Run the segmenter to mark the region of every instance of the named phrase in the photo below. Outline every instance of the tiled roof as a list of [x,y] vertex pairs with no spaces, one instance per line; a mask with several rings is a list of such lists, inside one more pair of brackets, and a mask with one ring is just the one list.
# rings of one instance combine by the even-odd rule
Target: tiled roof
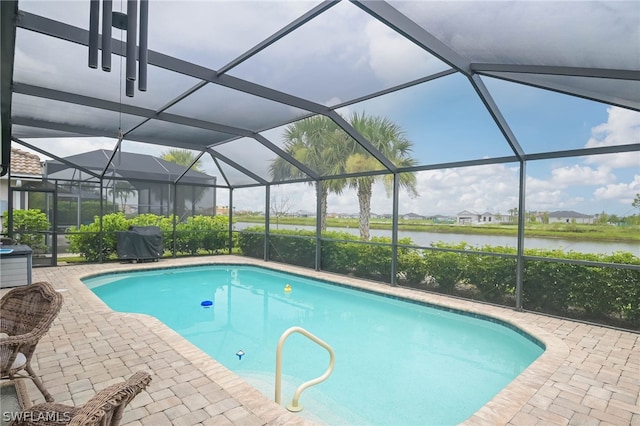
[[10,171],[12,175],[23,175],[42,176],[42,168],[40,158],[35,154],[20,150],[15,148],[11,148],[11,156]]
[[592,216],[573,211],[554,211],[556,212],[551,212],[549,213],[549,217],[570,218],[591,218]]

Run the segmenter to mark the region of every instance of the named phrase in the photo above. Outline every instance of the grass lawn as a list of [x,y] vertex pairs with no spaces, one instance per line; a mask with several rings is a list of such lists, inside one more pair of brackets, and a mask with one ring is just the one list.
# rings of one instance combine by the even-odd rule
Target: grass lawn
[[[557,238],[581,240],[616,241],[640,241],[640,225],[622,226],[591,224],[569,224],[557,223],[553,224],[529,223],[525,225],[525,234],[530,237]],[[436,224],[429,220],[400,220],[398,229],[404,231],[433,232],[467,234],[502,235],[517,235],[517,224],[502,224],[482,225]],[[327,227],[358,228],[359,223],[357,218],[327,218]],[[278,224],[315,226],[315,218],[287,217],[282,217],[277,219]],[[372,219],[370,223],[370,229],[391,229],[391,219]],[[264,216],[235,216],[234,221],[264,224]],[[276,219],[272,218],[272,224],[276,223]]]

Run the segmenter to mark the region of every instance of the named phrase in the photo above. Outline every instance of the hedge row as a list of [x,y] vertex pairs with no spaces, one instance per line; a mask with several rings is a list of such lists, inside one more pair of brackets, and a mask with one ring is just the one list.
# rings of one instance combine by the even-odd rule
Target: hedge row
[[[550,259],[563,259],[627,265],[640,265],[640,258],[630,253],[602,254],[589,254],[538,249],[525,251],[522,301],[525,309],[543,312],[632,328],[640,330],[640,271],[609,266],[595,266],[554,261]],[[515,249],[508,247],[473,247],[462,244],[438,244],[429,249],[398,248],[397,281],[400,285],[512,306],[515,304],[516,268]],[[120,213],[103,216],[104,240],[102,247],[102,260],[115,257],[117,246],[116,232],[127,230],[129,226],[159,225],[163,232],[165,250],[171,251],[174,245],[178,253],[189,254],[227,252],[228,218],[223,216],[196,216],[176,225],[175,241],[173,230],[173,218],[147,214],[128,220]],[[391,282],[391,261],[393,253],[390,238],[377,237],[365,245],[356,236],[343,232],[326,232],[321,242],[322,270],[384,282]],[[271,230],[268,251],[270,260],[311,268],[315,267],[316,239],[313,231]],[[79,253],[91,262],[100,259],[99,222],[97,216],[95,223],[72,229],[70,250]],[[246,257],[264,258],[264,227],[252,227],[237,233],[236,245]],[[409,238],[399,241],[400,245],[410,246],[413,242]]]
[[[621,252],[610,255],[533,249],[525,251],[526,259],[523,272],[523,305],[525,309],[638,329],[640,325],[640,271],[609,266],[594,266],[546,260],[551,258],[628,265],[640,265],[640,258],[630,253]],[[507,305],[514,306],[516,287],[516,249],[508,247],[473,247],[466,244],[441,244],[434,245],[432,249],[398,249],[397,280],[400,285]],[[363,244],[352,234],[337,232],[326,232],[321,243],[323,270],[390,283],[392,250],[390,238],[373,238],[370,244]],[[269,259],[306,267],[315,267],[316,240],[312,231],[271,231],[269,241]],[[239,247],[244,255],[259,258],[264,256],[264,227],[247,228],[239,234]],[[411,245],[411,239],[403,239],[399,245]]]
[[102,255],[102,260],[114,259],[117,255],[117,232],[128,230],[130,226],[157,226],[162,230],[164,251],[172,252],[174,245],[177,253],[192,255],[198,254],[203,251],[210,254],[227,250],[228,246],[228,216],[199,216],[189,217],[186,222],[176,223],[175,239],[173,228],[174,217],[168,217],[151,214],[144,214],[128,220],[123,213],[114,213],[103,216],[102,222],[103,232],[102,246],[100,242],[100,227],[99,216],[95,217],[93,223],[70,228],[67,238],[70,243],[69,251],[78,253],[88,261],[93,262],[99,261]]

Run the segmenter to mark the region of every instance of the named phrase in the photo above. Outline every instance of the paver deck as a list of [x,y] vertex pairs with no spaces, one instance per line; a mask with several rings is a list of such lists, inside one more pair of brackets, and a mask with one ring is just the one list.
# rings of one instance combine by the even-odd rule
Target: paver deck
[[[151,385],[131,403],[125,413],[122,424],[139,426],[174,425],[247,425],[284,424],[303,425],[312,423],[279,406],[156,319],[147,315],[115,313],[79,281],[83,277],[102,272],[209,263],[255,264],[311,276],[496,317],[514,324],[544,342],[547,350],[530,366],[486,405],[464,423],[468,425],[640,425],[640,334],[591,325],[412,290],[392,287],[338,275],[234,256],[216,256],[166,260],[157,263],[76,265],[33,269],[34,281],[48,281],[64,295],[63,309],[45,338],[38,345],[34,367],[57,402],[76,405],[84,403],[99,390],[142,369],[153,374]],[[35,403],[43,402],[43,398],[29,381],[29,392]]]

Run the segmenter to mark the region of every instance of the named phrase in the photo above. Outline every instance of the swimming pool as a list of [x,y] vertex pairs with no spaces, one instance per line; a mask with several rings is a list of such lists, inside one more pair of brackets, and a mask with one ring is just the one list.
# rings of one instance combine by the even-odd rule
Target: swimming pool
[[[456,424],[466,419],[485,404],[543,352],[541,344],[518,330],[498,322],[364,292],[325,282],[253,266],[215,265],[100,275],[83,281],[115,311],[147,313],[156,317],[272,399],[274,391],[275,350],[280,335],[291,326],[302,326],[330,344],[336,353],[336,368],[327,381],[305,391],[299,400],[305,408],[301,415],[330,424]],[[329,363],[326,351],[299,335],[292,335],[286,342],[283,354],[283,404],[289,402],[297,385],[323,373]],[[202,301],[212,301],[212,307],[202,307]],[[291,286],[292,292],[285,292],[286,283]],[[240,349],[246,354],[240,358],[236,354]]]

